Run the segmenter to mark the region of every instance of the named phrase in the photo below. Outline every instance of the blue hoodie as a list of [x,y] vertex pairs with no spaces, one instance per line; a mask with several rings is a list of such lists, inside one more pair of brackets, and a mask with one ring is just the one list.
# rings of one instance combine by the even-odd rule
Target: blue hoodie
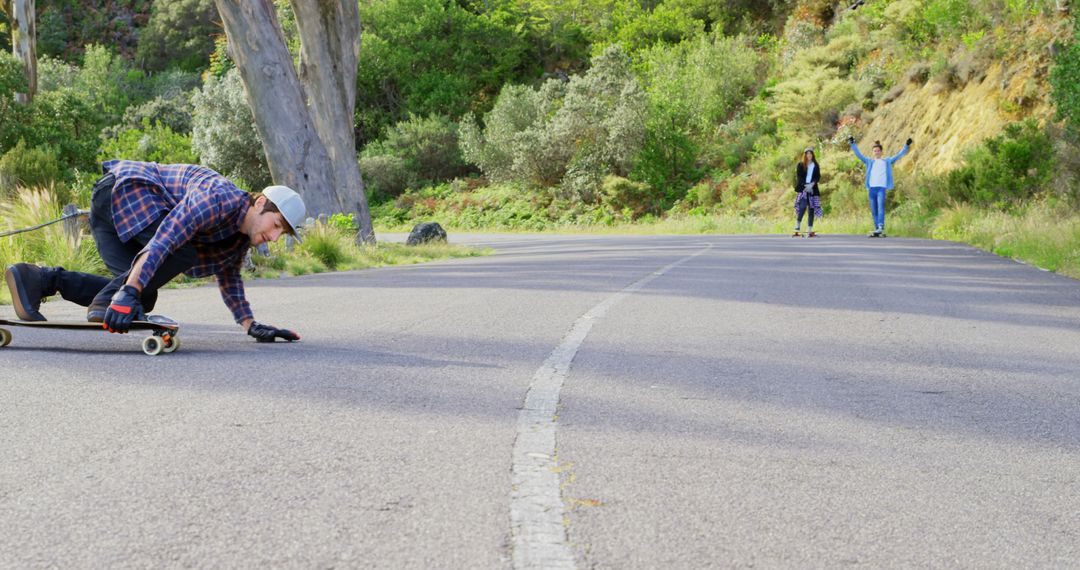
[[[894,188],[893,173],[893,164],[908,152],[909,146],[905,145],[901,151],[892,157],[886,157],[882,159],[886,164],[887,178],[886,189],[890,190]],[[874,159],[864,156],[859,150],[856,144],[852,143],[851,148],[855,154],[867,167],[864,184],[868,190],[870,187],[870,168]]]

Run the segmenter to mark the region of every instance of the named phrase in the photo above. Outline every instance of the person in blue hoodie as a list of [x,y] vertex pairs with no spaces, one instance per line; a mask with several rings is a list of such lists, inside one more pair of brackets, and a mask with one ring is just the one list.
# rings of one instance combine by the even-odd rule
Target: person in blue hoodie
[[893,164],[908,153],[913,141],[910,137],[901,151],[891,157],[883,158],[883,148],[880,141],[875,141],[873,148],[873,158],[869,158],[863,155],[856,144],[854,137],[849,136],[848,141],[853,152],[867,167],[865,179],[865,185],[868,191],[870,209],[874,225],[874,229],[869,236],[876,237],[885,237],[885,213],[886,191],[894,189]]

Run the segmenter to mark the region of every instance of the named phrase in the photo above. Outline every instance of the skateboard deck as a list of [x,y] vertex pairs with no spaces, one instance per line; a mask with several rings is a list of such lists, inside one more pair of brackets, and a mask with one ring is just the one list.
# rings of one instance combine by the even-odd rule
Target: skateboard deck
[[[162,315],[149,315],[145,321],[135,321],[131,324],[130,331],[151,331],[150,336],[145,337],[142,342],[142,349],[145,354],[153,356],[164,353],[173,353],[179,348],[180,342],[178,335],[179,325],[176,321]],[[93,330],[101,332],[108,332],[103,327],[102,323],[79,321],[26,321],[0,318],[0,325],[19,327],[68,330]],[[0,349],[12,341],[13,336],[11,332],[4,328],[0,328]]]

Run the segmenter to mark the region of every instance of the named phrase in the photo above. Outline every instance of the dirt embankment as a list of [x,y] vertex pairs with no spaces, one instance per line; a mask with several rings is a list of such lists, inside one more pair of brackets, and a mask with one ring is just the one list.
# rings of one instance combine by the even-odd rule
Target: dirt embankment
[[1041,123],[1053,119],[1053,106],[1050,100],[1049,70],[1053,63],[1054,41],[1066,38],[1069,30],[1058,22],[1034,22],[1017,41],[1017,49],[1000,57],[984,56],[984,61],[966,61],[960,58],[945,72],[939,72],[931,78],[928,70],[910,72],[898,85],[891,100],[869,115],[860,141],[882,140],[886,153],[896,152],[910,135],[916,142],[912,154],[896,166],[913,174],[939,174],[957,167],[966,150],[999,133],[1006,124],[1031,117]]

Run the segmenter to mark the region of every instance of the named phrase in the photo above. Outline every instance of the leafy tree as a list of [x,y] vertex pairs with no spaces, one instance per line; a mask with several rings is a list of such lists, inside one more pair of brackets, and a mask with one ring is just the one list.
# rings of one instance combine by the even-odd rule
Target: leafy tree
[[378,140],[389,126],[406,119],[410,113],[422,116],[441,114],[456,118],[470,111],[483,111],[505,82],[522,79],[530,68],[529,48],[523,32],[515,22],[506,20],[503,14],[472,13],[456,3],[439,0],[387,0],[363,5],[362,18],[365,24],[362,55],[357,78],[357,123],[362,141]]
[[154,0],[149,21],[140,33],[136,58],[146,70],[158,71],[173,67],[189,71],[201,71],[209,65],[209,56],[214,50],[214,38],[221,34],[217,12],[213,0]]
[[601,40],[594,45],[594,50],[600,51],[612,43],[619,43],[627,53],[633,54],[658,44],[676,44],[699,34],[705,30],[705,22],[695,17],[680,3],[660,3],[650,8],[635,0],[616,0],[611,17],[611,27],[606,40]]
[[750,46],[744,38],[712,34],[700,36],[673,46],[658,45],[643,54],[642,75],[654,109],[663,108],[666,116],[674,118],[679,124],[701,140],[723,123],[755,93],[761,82],[766,60]]
[[20,62],[7,52],[0,52],[0,151],[14,146],[22,134],[26,111],[26,107],[15,104],[15,93],[25,92],[27,85],[27,80]]

